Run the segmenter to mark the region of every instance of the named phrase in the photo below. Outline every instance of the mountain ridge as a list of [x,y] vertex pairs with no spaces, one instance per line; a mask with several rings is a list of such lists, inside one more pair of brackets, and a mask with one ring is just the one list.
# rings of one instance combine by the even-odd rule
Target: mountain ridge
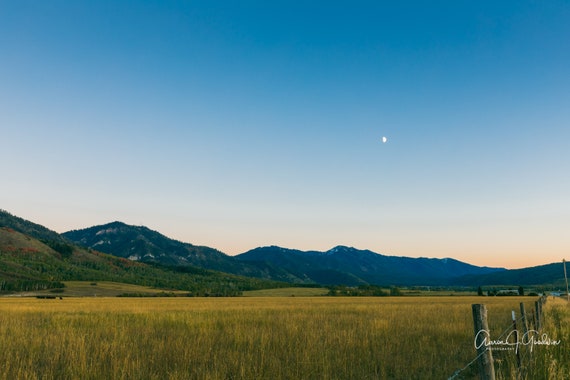
[[[385,285],[408,286],[421,285],[466,286],[516,284],[526,285],[560,282],[563,278],[556,263],[516,270],[507,270],[503,268],[481,267],[459,261],[453,258],[439,258],[392,256],[340,244],[325,251],[305,251],[275,246],[258,247],[235,256],[229,256],[214,248],[193,245],[169,238],[144,226],[132,226],[119,221],[59,234],[42,226],[0,210],[0,227],[6,228],[1,232],[5,240],[10,227],[37,240],[43,250],[57,256],[58,260],[77,260],[77,255],[92,260],[105,254],[133,263],[148,264],[165,268],[177,268],[178,272],[211,271],[250,278],[301,284],[344,285],[352,286],[365,285]],[[15,248],[5,244],[0,241],[0,254]],[[30,246],[17,249],[37,249]],[[7,267],[15,268],[10,262]]]
[[275,246],[259,247],[235,256],[230,256],[212,248],[185,243],[167,237],[144,226],[134,226],[116,221],[105,224],[63,233],[64,237],[84,246],[131,260],[169,265],[190,265],[234,274],[301,284],[346,285],[352,286],[369,284],[380,285],[451,285],[452,279],[465,275],[487,274],[505,268],[495,268],[479,267],[450,258],[441,259],[433,258],[415,258],[384,255],[368,250],[363,250],[343,245],[338,245],[326,251],[303,251]]
[[[473,265],[450,257],[440,258],[393,256],[376,253],[370,250],[338,245],[325,251],[304,251],[281,247],[274,245],[256,248],[235,256],[230,256],[212,248],[184,243],[167,237],[144,226],[130,226],[121,222],[114,222],[103,225],[67,232],[62,235],[71,239],[71,233],[79,233],[89,231],[97,233],[114,224],[129,229],[143,231],[168,240],[165,245],[176,244],[202,251],[203,262],[193,261],[194,255],[186,255],[185,260],[169,258],[183,265],[194,265],[205,268],[204,263],[208,263],[206,268],[244,276],[300,284],[345,285],[351,286],[366,285],[383,285],[412,286],[418,285],[467,286],[514,284],[533,285],[532,278],[540,279],[542,283],[553,283],[562,281],[559,276],[550,277],[542,272],[556,273],[556,265],[531,267],[525,273],[532,273],[532,276],[518,276],[516,270]],[[208,261],[209,256],[208,252],[214,252],[218,260]],[[148,260],[160,263],[160,255],[156,255]],[[130,239],[130,243],[138,241],[140,246],[140,239]],[[90,237],[91,244],[97,242],[94,237]],[[80,242],[82,238],[76,236],[73,240]],[[129,250],[137,246],[128,244]],[[118,254],[109,249],[109,253]]]
[[257,265],[253,266],[236,260],[233,256],[229,256],[216,249],[205,246],[199,246],[169,238],[164,235],[145,226],[134,226],[115,221],[111,223],[65,232],[61,235],[68,239],[83,246],[134,261],[173,266],[193,266],[243,276],[297,283],[304,283],[304,281],[284,272],[278,268],[271,268],[264,265]]
[[379,254],[367,249],[363,250],[340,245],[325,251],[302,251],[275,246],[259,247],[236,256],[238,259],[248,262],[268,261],[293,272],[299,265],[303,267],[306,274],[317,282],[329,285],[335,284],[330,277],[337,273],[342,272],[352,274],[354,283],[344,285],[361,285],[365,284],[388,285],[452,285],[452,279],[467,275],[487,274],[493,272],[506,270],[502,268],[479,267],[450,258],[441,259],[433,258],[414,258]]
[[15,216],[0,209],[0,293],[19,291],[34,291],[63,286],[62,281],[113,281],[165,289],[187,290],[193,295],[239,295],[242,290],[251,290],[282,286],[283,284],[208,270],[193,266],[180,267],[156,266],[111,255],[77,245],[59,234],[40,225]]

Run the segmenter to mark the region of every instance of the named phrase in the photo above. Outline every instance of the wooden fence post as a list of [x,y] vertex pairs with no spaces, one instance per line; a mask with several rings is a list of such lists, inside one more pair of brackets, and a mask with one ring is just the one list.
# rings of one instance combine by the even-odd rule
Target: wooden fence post
[[480,379],[483,380],[495,380],[495,374],[491,350],[485,345],[485,340],[489,339],[489,330],[487,320],[487,307],[483,304],[472,304],[472,308],[474,324],[475,344],[478,354],[478,359]]
[[564,278],[566,281],[566,301],[570,302],[570,294],[568,291],[568,277],[566,274],[566,259],[562,259],[562,263],[564,266]]
[[517,368],[519,374],[521,370],[521,362],[519,346],[519,336],[516,321],[516,314],[514,310],[512,310],[512,323],[515,341],[516,346],[516,352],[515,352],[517,360]]
[[521,321],[523,326],[523,336],[526,337],[528,333],[528,324],[526,316],[525,307],[524,303],[522,301],[520,304]]

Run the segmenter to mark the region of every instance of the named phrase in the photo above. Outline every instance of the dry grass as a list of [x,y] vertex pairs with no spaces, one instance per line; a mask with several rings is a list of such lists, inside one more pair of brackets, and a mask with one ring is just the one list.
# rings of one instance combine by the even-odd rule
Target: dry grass
[[[474,358],[473,332],[471,303],[487,303],[491,333],[509,325],[510,312],[523,300],[530,306],[534,300],[530,298],[433,297],[371,298],[301,297],[245,297],[240,298],[176,298],[154,299],[96,298],[67,298],[63,300],[49,300],[0,298],[0,361],[2,368],[0,379],[335,379],[445,379]],[[468,378],[475,373],[470,368],[462,374]]]
[[528,365],[522,369],[526,378],[531,379],[565,380],[570,379],[570,306],[566,300],[550,297],[543,308],[543,325],[541,334],[545,334],[553,341],[560,341],[560,345],[552,345],[536,346],[532,353],[528,355],[526,362]]
[[243,296],[250,297],[294,297],[299,296],[303,297],[312,296],[319,296],[326,295],[330,290],[326,288],[308,288],[292,287],[290,288],[284,288],[266,289],[247,291],[243,291]]

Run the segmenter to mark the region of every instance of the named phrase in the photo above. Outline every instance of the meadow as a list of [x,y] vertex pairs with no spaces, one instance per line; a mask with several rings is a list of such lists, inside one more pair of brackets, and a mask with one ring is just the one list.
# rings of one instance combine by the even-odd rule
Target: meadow
[[[511,309],[517,310],[521,301],[531,310],[536,299],[532,297],[456,297],[249,297],[227,298],[92,298],[82,297],[51,300],[28,298],[0,298],[0,379],[349,379],[447,379],[476,357],[471,309],[472,303],[484,303],[488,306],[491,335],[510,326]],[[568,309],[565,303],[546,327],[563,338],[561,346],[534,348],[544,356],[535,355],[534,379],[564,378],[568,369],[563,361],[568,350]],[[514,378],[505,353],[499,378]],[[476,363],[462,371],[457,378],[472,378],[478,376]]]
[[546,347],[537,346],[533,352],[529,357],[527,368],[523,369],[523,375],[529,379],[570,379],[570,305],[566,299],[550,297],[544,308],[544,314],[542,332],[547,334],[549,339],[560,341],[559,345],[544,346]]

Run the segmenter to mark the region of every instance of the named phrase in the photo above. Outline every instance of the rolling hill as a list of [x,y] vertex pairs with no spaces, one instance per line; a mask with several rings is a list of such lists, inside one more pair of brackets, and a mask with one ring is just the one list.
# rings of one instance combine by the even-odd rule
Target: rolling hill
[[12,215],[5,211],[0,210],[0,292],[34,290],[44,289],[62,286],[61,281],[113,281],[154,287],[158,288],[186,290],[195,295],[238,295],[243,290],[251,290],[284,286],[278,283],[213,271],[193,266],[157,266],[126,259],[103,253],[76,245],[55,232],[37,224]]

